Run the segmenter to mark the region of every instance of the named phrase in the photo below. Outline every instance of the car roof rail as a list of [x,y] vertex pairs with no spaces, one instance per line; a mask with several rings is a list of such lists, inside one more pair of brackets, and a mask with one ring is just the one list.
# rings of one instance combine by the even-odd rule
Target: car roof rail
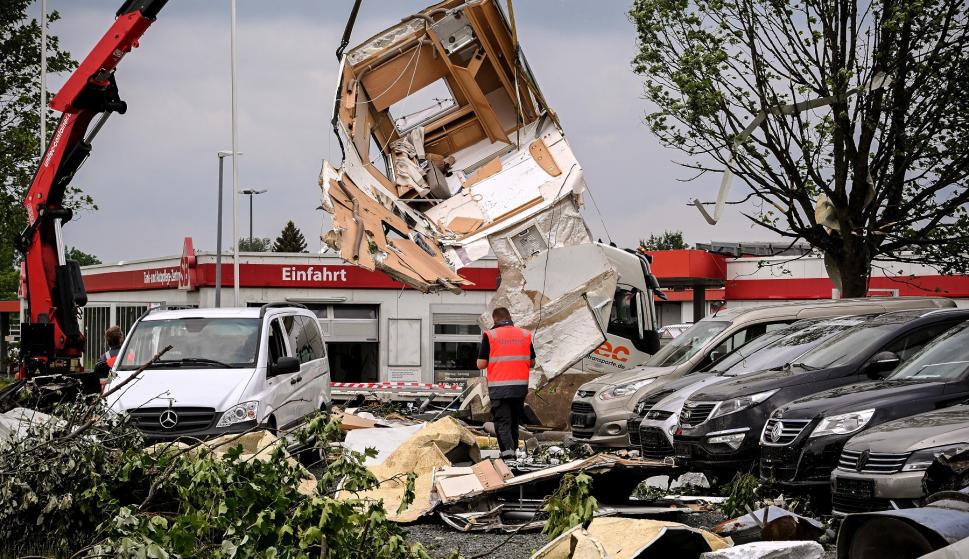
[[283,302],[272,302],[264,304],[260,308],[260,318],[264,317],[267,311],[274,308],[296,308],[309,309],[304,305],[299,303]]

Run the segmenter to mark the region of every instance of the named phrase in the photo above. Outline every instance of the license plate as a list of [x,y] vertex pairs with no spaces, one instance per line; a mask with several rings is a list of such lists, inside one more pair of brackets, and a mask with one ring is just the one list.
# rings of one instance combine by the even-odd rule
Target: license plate
[[874,481],[865,479],[854,479],[836,478],[836,486],[835,491],[837,494],[859,498],[872,498],[874,493]]
[[690,445],[677,444],[674,448],[675,448],[674,455],[678,458],[690,458],[692,455],[692,446]]
[[592,418],[588,415],[584,414],[570,414],[570,423],[572,427],[585,428],[590,427],[594,425],[594,418]]
[[761,449],[761,458],[766,462],[772,463],[775,462],[783,462],[789,459],[787,449],[783,447],[762,446]]

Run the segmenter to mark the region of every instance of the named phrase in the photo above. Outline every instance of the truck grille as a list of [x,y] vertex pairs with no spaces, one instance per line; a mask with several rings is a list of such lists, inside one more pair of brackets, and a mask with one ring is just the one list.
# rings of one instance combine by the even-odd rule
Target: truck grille
[[874,474],[890,474],[899,472],[911,453],[873,453],[866,451],[846,450],[842,451],[838,463],[838,469],[856,472]]
[[641,418],[638,417],[634,417],[627,420],[627,431],[629,438],[629,443],[631,447],[636,448],[640,447],[641,443],[639,426],[641,422]]
[[570,410],[570,425],[573,432],[573,436],[583,438],[588,438],[592,436],[592,432],[588,432],[583,435],[576,430],[590,429],[594,428],[596,421],[596,414],[593,407],[590,403],[573,401]]
[[594,408],[590,403],[582,402],[573,402],[571,405],[571,411],[577,413],[594,413]]
[[687,402],[684,406],[680,413],[680,424],[692,426],[698,425],[706,421],[716,406],[718,402]]
[[894,509],[890,500],[882,498],[860,498],[851,496],[834,494],[832,497],[832,508],[835,513],[846,514],[890,510]]
[[648,458],[661,460],[669,456],[673,456],[673,448],[666,435],[659,429],[651,427],[646,427],[639,430],[639,438],[641,442],[641,453],[644,458]]
[[[157,407],[151,408],[142,407],[126,411],[132,419],[133,425],[143,432],[155,434],[178,433],[197,431],[207,429],[212,423],[216,415],[214,408],[190,407]],[[167,414],[165,426],[161,421],[164,412],[174,412],[174,425],[170,423],[171,417]]]
[[811,422],[811,420],[793,419],[780,419],[772,417],[767,422],[761,436],[761,441],[764,445],[773,446],[782,446],[791,444]]

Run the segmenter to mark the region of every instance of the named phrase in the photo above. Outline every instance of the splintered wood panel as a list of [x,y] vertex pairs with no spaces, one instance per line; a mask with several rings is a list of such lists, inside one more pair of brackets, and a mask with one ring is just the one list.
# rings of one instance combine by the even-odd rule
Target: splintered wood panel
[[[479,5],[469,7],[466,12],[481,43],[489,55],[489,59],[496,63],[498,76],[510,97],[514,98],[514,75],[515,61],[514,46],[512,38],[497,7],[492,3],[485,2]],[[519,76],[519,91],[526,124],[532,122],[536,117],[531,97],[523,76]]]
[[408,92],[413,93],[441,78],[446,74],[446,68],[430,43],[422,43],[415,57],[415,51],[417,47],[409,49],[377,67],[365,72],[361,78],[361,82],[371,98],[375,111],[383,111],[407,96]]
[[465,181],[464,186],[466,188],[470,188],[479,182],[498,173],[502,170],[502,165],[500,157],[495,157],[479,168]]
[[447,156],[474,144],[487,137],[479,122],[470,114],[469,118],[461,122],[448,125],[440,132],[436,134],[436,138],[425,140],[425,152]]
[[532,142],[529,147],[529,151],[532,157],[545,172],[554,177],[561,175],[561,170],[555,161],[543,139],[539,138]]
[[453,65],[453,74],[456,80],[467,94],[477,116],[488,137],[492,142],[500,141],[508,144],[509,140],[488,101],[485,95],[469,70]]

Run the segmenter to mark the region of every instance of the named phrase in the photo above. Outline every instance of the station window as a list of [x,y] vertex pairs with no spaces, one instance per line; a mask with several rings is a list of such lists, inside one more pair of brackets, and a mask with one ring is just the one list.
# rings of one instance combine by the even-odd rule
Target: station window
[[476,364],[476,360],[480,345],[481,331],[476,314],[447,314],[433,314],[433,332],[434,370],[435,382],[457,382],[479,374]]

